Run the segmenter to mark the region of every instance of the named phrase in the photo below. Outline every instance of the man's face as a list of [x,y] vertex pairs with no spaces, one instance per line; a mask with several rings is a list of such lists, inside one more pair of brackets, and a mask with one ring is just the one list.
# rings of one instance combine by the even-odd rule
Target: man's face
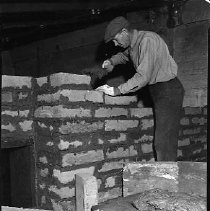
[[113,41],[115,45],[115,46],[119,46],[123,48],[127,48],[129,46],[130,42],[129,38],[129,34],[127,30],[123,29],[122,31],[116,34],[113,40]]

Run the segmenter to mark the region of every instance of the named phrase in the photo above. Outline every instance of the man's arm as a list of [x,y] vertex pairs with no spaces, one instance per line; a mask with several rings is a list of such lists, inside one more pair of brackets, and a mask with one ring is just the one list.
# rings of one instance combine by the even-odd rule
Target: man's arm
[[118,86],[119,89],[122,94],[125,94],[130,92],[134,92],[138,90],[147,84],[150,80],[154,68],[157,52],[156,54],[157,49],[155,40],[152,39],[147,37],[142,40],[143,41],[138,50],[139,50],[138,67],[137,67],[135,75],[125,83],[122,84]]
[[129,51],[127,48],[124,52],[120,52],[115,55],[112,56],[109,60],[110,60],[112,65],[114,66],[120,64],[124,64],[129,61]]

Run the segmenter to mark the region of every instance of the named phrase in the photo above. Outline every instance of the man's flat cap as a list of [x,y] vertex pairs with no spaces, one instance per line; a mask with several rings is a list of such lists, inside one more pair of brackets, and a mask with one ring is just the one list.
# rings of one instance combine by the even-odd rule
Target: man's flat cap
[[105,31],[104,41],[107,43],[108,42],[112,40],[118,32],[120,32],[122,29],[127,27],[128,25],[129,27],[129,23],[124,17],[120,16],[121,17],[117,17],[110,22],[107,27]]

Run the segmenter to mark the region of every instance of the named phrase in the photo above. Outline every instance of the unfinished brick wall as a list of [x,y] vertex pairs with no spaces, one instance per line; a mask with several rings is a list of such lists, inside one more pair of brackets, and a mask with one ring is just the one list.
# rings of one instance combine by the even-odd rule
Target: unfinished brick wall
[[[15,140],[16,146],[24,140],[33,140],[35,144],[36,166],[36,196],[38,208],[60,210],[74,210],[75,204],[75,174],[84,172],[94,175],[98,179],[99,197],[99,202],[120,196],[122,193],[122,169],[123,163],[131,161],[153,161],[152,141],[153,137],[153,114],[151,108],[139,108],[136,96],[129,96],[111,97],[97,91],[91,90],[89,76],[64,73],[58,73],[44,77],[34,79],[30,77],[3,76],[2,93],[2,142],[4,147],[12,147],[11,143]],[[206,118],[207,112],[206,101],[199,98],[200,95],[194,98],[189,98],[189,96],[185,96],[184,107],[185,114],[181,120],[181,126],[178,155],[180,160],[203,161],[206,159],[206,139],[207,123]],[[21,104],[17,99],[22,98],[25,97]]]

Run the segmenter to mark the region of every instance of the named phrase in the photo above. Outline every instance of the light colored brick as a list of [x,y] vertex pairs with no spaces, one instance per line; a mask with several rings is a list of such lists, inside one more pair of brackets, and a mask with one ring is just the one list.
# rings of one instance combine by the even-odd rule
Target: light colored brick
[[138,127],[139,123],[139,121],[137,120],[105,120],[105,131],[113,131],[111,130],[120,131],[125,131],[131,128],[135,128]]
[[200,117],[196,117],[192,118],[192,123],[195,124],[203,125],[207,124],[207,119],[203,117],[199,118]]
[[22,122],[19,122],[20,127],[22,131],[26,132],[27,131],[32,130],[32,126],[33,122],[32,120],[26,120]]
[[152,143],[148,144],[144,143],[145,144],[141,144],[141,149],[143,153],[149,153],[153,152]]
[[60,90],[55,93],[49,94],[47,94],[37,95],[37,100],[38,102],[42,101],[50,103],[53,102],[60,100],[60,95],[61,91]]
[[1,102],[4,103],[9,103],[13,102],[13,99],[12,92],[2,92],[1,97]]
[[129,149],[124,149],[123,147],[119,147],[117,150],[110,153],[108,151],[106,154],[108,159],[113,158],[128,157],[129,155]]
[[206,150],[207,150],[207,144],[204,144],[203,149]]
[[54,185],[53,185],[48,188],[49,192],[52,192],[59,196],[61,199],[69,198],[75,196],[75,188],[63,187],[59,188],[61,189],[58,188]]
[[95,117],[108,117],[106,118],[111,117],[126,116],[128,116],[128,110],[124,108],[100,108],[96,110],[95,113]]
[[99,203],[106,201],[110,199],[112,199],[116,198],[120,196],[122,196],[122,189],[120,188],[113,188],[111,189],[106,192],[99,192]]
[[137,97],[135,96],[125,96],[113,97],[106,95],[105,96],[105,104],[112,105],[128,105],[132,103],[137,103]]
[[59,132],[63,134],[74,133],[81,133],[92,132],[102,129],[104,125],[104,123],[100,121],[96,122],[90,123],[83,121],[79,122],[81,123],[73,122],[74,123],[67,122],[64,126],[64,124],[59,128]]
[[64,211],[63,207],[62,206],[60,203],[55,202],[55,200],[51,199],[50,200],[52,204],[53,210],[56,211]]
[[149,142],[147,141],[151,142],[153,140],[153,136],[149,135],[145,135],[145,133],[143,136],[138,139],[134,140],[134,143],[140,143]]
[[114,161],[115,162],[104,163],[101,169],[97,171],[99,172],[103,172],[110,171],[110,170],[123,168],[124,161],[122,160],[116,162]]
[[198,107],[187,107],[185,108],[184,108],[186,116],[187,115],[192,115],[201,114],[202,112],[202,108]]
[[115,186],[115,177],[108,177],[105,182],[105,188],[110,188]]
[[65,109],[63,105],[60,105],[56,106],[42,106],[36,109],[34,115],[35,117],[42,118],[50,117],[57,118],[67,118],[84,117],[91,117],[91,113],[90,109],[78,108],[72,109],[66,108]]
[[87,152],[81,152],[76,154],[74,153],[69,153],[64,155],[62,159],[62,165],[63,167],[75,165],[78,165],[86,163],[90,163],[98,161],[104,160],[104,157],[103,150],[91,150]]
[[180,122],[181,125],[189,125],[189,118],[184,117],[184,118],[181,119]]
[[191,137],[191,141],[194,142],[198,143],[196,142],[206,143],[207,142],[207,138],[204,134],[204,136],[195,137],[197,136],[193,137]]
[[1,125],[1,129],[4,130],[9,130],[7,131],[12,132],[16,130],[16,127],[10,123],[6,124],[8,125]]
[[58,143],[58,148],[61,150],[67,150],[69,148],[70,144],[68,141],[63,141],[61,138],[59,145]]
[[154,125],[154,120],[152,119],[142,119],[141,122],[141,129],[143,130],[147,130],[148,128],[152,128]]
[[202,148],[198,149],[197,149],[193,151],[193,154],[197,154],[201,152],[202,150]]
[[73,181],[75,179],[75,175],[77,174],[81,174],[86,173],[92,175],[93,175],[95,168],[96,167],[92,166],[87,168],[82,168],[70,171],[61,172],[60,170],[56,169],[53,170],[53,177],[57,178],[62,184],[66,184]]
[[86,97],[87,91],[85,90],[73,90],[63,89],[65,90],[61,90],[60,93],[62,96],[67,97],[70,102],[84,102],[86,101]]
[[103,93],[98,91],[87,91],[85,95],[85,100],[88,101],[95,103],[102,103],[104,102],[103,97]]
[[39,87],[41,87],[45,84],[47,84],[47,77],[39,77],[41,78],[36,78],[36,81]]
[[4,110],[2,110],[1,115],[7,115],[13,117],[19,116],[18,115],[18,111]]
[[27,88],[31,88],[32,86],[31,79],[32,79],[31,77],[19,76],[11,76],[3,75],[2,78],[2,88],[8,87],[19,88],[23,88],[25,85]]
[[194,129],[189,129],[183,130],[183,135],[190,135],[197,134],[201,132],[201,129],[200,128],[196,128]]
[[179,140],[178,143],[179,148],[180,147],[190,145],[190,140],[191,139],[187,138],[183,140]]
[[108,140],[108,142],[113,144],[116,143],[125,142],[127,140],[126,135],[127,134],[122,133],[118,134],[121,136],[117,137],[119,138],[113,139]]
[[78,84],[76,85],[85,84],[90,85],[91,78],[90,76],[74,74],[66,73],[55,73],[57,74],[52,74],[50,77],[50,85],[54,87],[63,85],[68,84]]
[[130,111],[131,117],[135,117],[140,118],[147,116],[153,115],[153,113],[152,108],[130,108]]
[[41,156],[43,157],[39,157],[39,161],[44,164],[47,164],[48,163],[47,158],[46,156]]
[[77,174],[76,177],[76,210],[81,211],[90,211],[92,206],[98,204],[98,193],[97,180],[94,176],[86,174]]
[[204,108],[203,110],[203,114],[206,115],[207,115],[207,111],[208,113],[207,108]]
[[129,158],[130,156],[134,156],[138,155],[138,153],[136,149],[135,149],[133,145],[129,147]]

